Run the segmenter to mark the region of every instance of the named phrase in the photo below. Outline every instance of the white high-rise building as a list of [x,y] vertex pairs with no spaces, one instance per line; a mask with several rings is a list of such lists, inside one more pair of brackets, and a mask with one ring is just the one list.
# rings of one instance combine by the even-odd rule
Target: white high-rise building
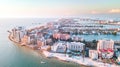
[[21,40],[24,36],[26,33],[25,28],[23,27],[19,27],[15,28],[11,31],[13,31],[12,34],[14,38],[16,41],[17,42],[21,42]]
[[84,45],[84,43],[76,42],[72,42],[68,44],[67,45],[67,49],[74,51],[79,51],[82,52],[80,51],[84,50],[85,43]]
[[17,42],[21,42],[21,40],[24,36],[24,32],[22,31],[16,31],[16,38],[15,38]]
[[111,58],[113,56],[114,52],[114,41],[112,40],[99,40],[97,44],[97,50],[99,54],[99,55],[103,56],[102,55],[107,58]]
[[51,49],[53,52],[64,53],[66,50],[66,45],[65,45],[62,43],[55,43],[51,48]]
[[13,28],[12,31],[12,37],[15,38],[16,38],[16,28]]

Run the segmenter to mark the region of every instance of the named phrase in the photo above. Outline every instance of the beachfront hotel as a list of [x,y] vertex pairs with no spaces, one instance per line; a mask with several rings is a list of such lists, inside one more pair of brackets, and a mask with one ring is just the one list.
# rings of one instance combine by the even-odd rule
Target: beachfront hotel
[[67,51],[75,51],[76,52],[77,51],[82,52],[84,50],[85,44],[80,42],[59,42],[55,43],[52,47],[51,45],[51,49],[53,52],[64,53]]
[[68,44],[67,45],[67,49],[73,51],[77,51],[82,52],[83,49],[84,51],[85,44],[80,42],[72,42]]
[[51,45],[51,49],[53,52],[60,53],[65,53],[66,49],[67,48],[65,43],[62,42],[59,42],[55,43],[52,47]]
[[114,41],[112,40],[99,40],[97,44],[97,50],[99,54],[99,56],[101,56],[103,58],[112,58],[114,53]]

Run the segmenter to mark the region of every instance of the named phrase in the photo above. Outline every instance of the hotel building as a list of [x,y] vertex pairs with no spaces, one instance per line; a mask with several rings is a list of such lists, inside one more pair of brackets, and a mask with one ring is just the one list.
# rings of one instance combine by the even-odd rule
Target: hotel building
[[85,43],[84,45],[84,43],[76,42],[72,42],[68,44],[67,45],[67,49],[71,50],[72,51],[80,51],[80,53],[83,49],[84,50]]
[[97,44],[97,50],[99,54],[99,56],[101,56],[103,58],[112,58],[114,53],[114,41],[112,40],[99,40]]
[[52,47],[51,45],[51,49],[53,52],[64,53],[66,50],[66,45],[64,43],[60,42],[57,42],[59,43],[55,43]]

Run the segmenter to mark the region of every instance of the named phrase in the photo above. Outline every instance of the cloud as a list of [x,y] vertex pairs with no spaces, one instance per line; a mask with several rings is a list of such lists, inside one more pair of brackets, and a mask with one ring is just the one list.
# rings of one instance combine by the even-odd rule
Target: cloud
[[120,9],[118,9],[120,8],[116,9],[104,10],[93,10],[89,13],[94,14],[110,14],[114,13],[112,14],[119,13],[120,13]]
[[93,14],[99,14],[100,12],[94,10],[90,12]]
[[120,9],[112,9],[108,11],[110,12],[108,13],[120,13]]

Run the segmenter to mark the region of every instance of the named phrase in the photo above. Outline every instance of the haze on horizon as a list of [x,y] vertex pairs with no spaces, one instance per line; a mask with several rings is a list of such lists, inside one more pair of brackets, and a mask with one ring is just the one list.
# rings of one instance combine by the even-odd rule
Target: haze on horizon
[[1,18],[12,17],[52,17],[69,16],[75,16],[90,14],[96,15],[97,14],[115,14],[120,15],[120,0],[0,0],[0,16]]

